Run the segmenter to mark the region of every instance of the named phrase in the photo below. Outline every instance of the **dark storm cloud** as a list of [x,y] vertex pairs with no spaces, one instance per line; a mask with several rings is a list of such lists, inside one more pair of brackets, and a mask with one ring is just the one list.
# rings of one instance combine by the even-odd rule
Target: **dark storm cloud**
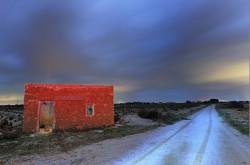
[[[245,67],[239,67],[233,64],[245,64],[248,59],[248,46],[249,42],[248,29],[248,1],[236,1],[195,1],[189,2],[182,0],[176,1],[153,1],[149,0],[127,1],[85,1],[65,2],[56,1],[18,2],[1,2],[0,9],[0,57],[0,94],[4,99],[8,96],[17,96],[22,97],[23,83],[64,83],[111,84],[115,85],[117,101],[149,100],[158,101],[183,101],[187,99],[206,99],[214,95],[224,99],[235,99],[232,93],[237,93],[239,99],[248,99],[244,89],[248,88],[245,78],[249,77]],[[226,77],[221,74],[215,74],[218,70],[228,72],[228,66],[234,66],[233,70],[238,70],[243,73],[232,75],[226,73]],[[222,91],[221,84],[226,84]],[[210,78],[203,77],[206,73]]]
[[5,49],[6,58],[12,55],[24,63],[23,67],[25,72],[24,74],[29,74],[32,76],[31,79],[49,74],[54,74],[60,72],[72,71],[76,71],[81,65],[82,69],[89,67],[88,66],[89,60],[91,60],[91,57],[86,55],[74,46],[69,40],[69,33],[72,29],[72,25],[76,21],[77,17],[74,12],[72,7],[65,4],[55,3],[41,7],[41,9],[39,5],[36,10],[27,12],[23,19],[21,26],[11,29],[6,38],[10,40],[9,48]]

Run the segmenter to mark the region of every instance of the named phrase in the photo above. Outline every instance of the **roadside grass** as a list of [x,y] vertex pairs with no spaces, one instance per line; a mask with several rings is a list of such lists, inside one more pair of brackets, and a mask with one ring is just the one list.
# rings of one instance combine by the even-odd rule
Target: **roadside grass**
[[180,111],[181,112],[177,113],[169,112],[165,114],[156,110],[151,111],[143,110],[138,111],[138,116],[142,117],[143,118],[150,119],[157,122],[167,124],[173,124],[177,122],[177,121],[184,120],[188,120],[188,117],[206,107],[196,107],[198,108],[193,108],[192,110],[185,112],[184,113]]
[[156,128],[162,126],[159,124],[154,125],[140,126],[130,126],[108,127],[104,128],[78,132],[55,132],[47,134],[35,134],[31,136],[27,135],[23,135],[15,140],[10,140],[0,141],[0,164],[2,160],[7,160],[14,156],[17,156],[33,154],[41,154],[61,152],[66,152],[71,150],[82,145],[85,145],[101,141],[108,139],[123,137],[129,135],[145,132]]
[[249,136],[249,124],[244,124],[240,121],[233,117],[232,118],[232,114],[230,112],[231,110],[229,109],[221,108],[217,106],[216,105],[216,109],[220,117],[221,116],[224,120],[224,121],[228,123],[230,125],[238,130],[242,133]]

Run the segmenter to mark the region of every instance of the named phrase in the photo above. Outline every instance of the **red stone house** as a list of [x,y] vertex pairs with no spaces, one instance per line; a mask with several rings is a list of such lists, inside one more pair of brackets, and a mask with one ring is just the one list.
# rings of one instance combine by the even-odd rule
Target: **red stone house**
[[22,129],[24,133],[45,132],[57,131],[66,130],[82,130],[88,128],[92,128],[105,126],[109,126],[114,124],[114,97],[113,86],[103,86],[81,85],[52,84],[51,84],[25,84],[24,107],[24,113],[23,124]]

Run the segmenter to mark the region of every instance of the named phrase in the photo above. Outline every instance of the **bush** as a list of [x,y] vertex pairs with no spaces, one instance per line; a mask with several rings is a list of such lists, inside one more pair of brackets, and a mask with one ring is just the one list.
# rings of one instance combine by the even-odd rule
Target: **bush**
[[172,114],[171,113],[167,113],[169,114],[162,116],[162,120],[166,123],[168,124],[172,124],[182,119],[186,119],[184,116]]
[[121,118],[119,114],[117,113],[115,113],[114,118],[114,122],[118,122]]
[[240,102],[234,101],[230,101],[232,102],[229,102],[228,108],[244,108],[244,104]]
[[162,115],[162,113],[157,111],[151,111],[141,110],[138,112],[138,116],[140,116],[142,118],[150,119],[154,121],[156,121],[163,122],[168,124],[172,124],[180,120],[187,119],[186,117],[181,115],[177,115],[169,113],[165,115]]
[[218,99],[212,98],[214,99],[210,99],[210,103],[219,103],[219,99]]
[[139,112],[138,110],[138,114],[137,112],[138,116],[140,116],[142,118],[150,119],[155,121],[161,119],[162,115],[162,113],[157,111],[152,111],[140,110]]

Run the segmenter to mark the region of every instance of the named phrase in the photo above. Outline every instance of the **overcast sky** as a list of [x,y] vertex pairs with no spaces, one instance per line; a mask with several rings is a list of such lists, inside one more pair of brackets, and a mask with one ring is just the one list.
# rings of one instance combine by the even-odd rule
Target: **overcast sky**
[[225,100],[249,100],[249,0],[243,0],[129,0],[59,1],[43,0],[39,1],[27,0],[19,1],[1,0],[0,6],[0,104],[16,103],[16,99],[23,100],[24,84],[29,83],[62,83],[85,84],[100,84],[115,85],[115,102],[138,101],[162,102],[169,101],[181,102],[188,100],[206,100],[214,97]]

